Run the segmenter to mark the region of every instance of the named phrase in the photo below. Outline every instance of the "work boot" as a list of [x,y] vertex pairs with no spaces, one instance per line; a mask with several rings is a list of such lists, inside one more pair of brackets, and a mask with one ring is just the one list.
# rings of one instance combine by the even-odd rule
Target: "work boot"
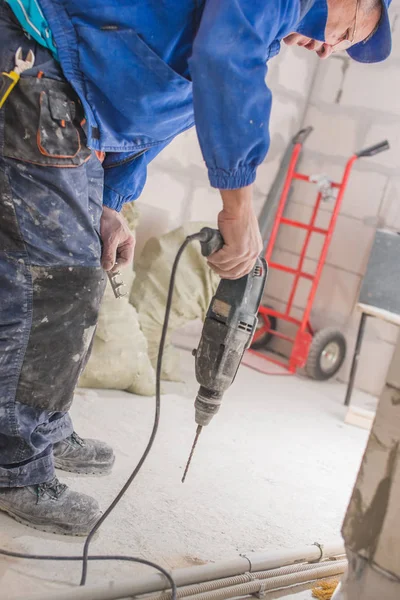
[[32,486],[8,488],[0,488],[0,510],[5,512],[19,522],[30,527],[50,533],[79,536],[86,536],[93,527],[101,515],[97,501],[89,496],[71,490],[64,484],[60,483],[56,476],[55,477],[48,482]]
[[113,465],[115,458],[112,448],[105,443],[97,440],[87,439],[83,440],[75,432],[67,438],[53,445],[54,464],[56,468],[75,473],[86,474],[100,475],[109,473]]

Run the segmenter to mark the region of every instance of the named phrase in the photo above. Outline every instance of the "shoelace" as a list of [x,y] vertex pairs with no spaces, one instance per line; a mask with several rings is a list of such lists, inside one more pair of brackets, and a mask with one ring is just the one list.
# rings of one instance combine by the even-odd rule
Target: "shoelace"
[[83,439],[75,432],[73,432],[69,438],[72,442],[79,446],[84,447],[85,445],[85,443]]
[[55,499],[58,499],[66,489],[68,485],[62,484],[55,476],[54,479],[49,482],[42,483],[35,486],[35,489],[37,497],[37,504],[40,499],[46,494]]

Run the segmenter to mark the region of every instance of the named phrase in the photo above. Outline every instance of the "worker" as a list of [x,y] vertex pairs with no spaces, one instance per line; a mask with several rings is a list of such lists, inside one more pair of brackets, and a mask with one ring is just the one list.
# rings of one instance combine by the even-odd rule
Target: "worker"
[[[219,189],[223,205],[217,221],[226,245],[209,259],[210,266],[223,278],[237,278],[251,271],[262,244],[252,201],[252,187],[258,167],[268,152],[271,93],[265,83],[268,61],[279,52],[281,41],[314,51],[322,58],[345,49],[352,58],[363,63],[383,61],[391,52],[391,36],[388,12],[390,0],[145,0],[110,0],[105,3],[89,0],[0,0],[0,72],[21,71],[21,78],[6,97],[3,85],[0,114],[0,509],[24,524],[50,532],[85,536],[100,516],[97,500],[70,489],[56,478],[55,468],[77,473],[108,474],[115,459],[111,447],[99,441],[80,438],[74,431],[68,412],[77,380],[88,358],[106,278],[103,272],[131,263],[135,242],[120,211],[124,203],[138,198],[145,183],[147,165],[180,133],[195,125],[212,187]],[[92,404],[94,422],[97,408]]]

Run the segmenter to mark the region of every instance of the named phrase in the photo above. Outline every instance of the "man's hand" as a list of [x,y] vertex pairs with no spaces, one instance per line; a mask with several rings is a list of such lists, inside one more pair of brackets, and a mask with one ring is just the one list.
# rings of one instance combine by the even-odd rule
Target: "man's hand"
[[102,267],[107,271],[113,271],[132,262],[134,253],[135,240],[129,228],[123,215],[114,210],[104,206],[100,226],[100,233],[103,244],[102,259]]
[[257,219],[254,211],[252,199],[252,185],[238,190],[220,190],[223,203],[223,210],[219,213],[218,226],[225,243],[223,248],[209,257],[208,262],[212,269],[224,279],[238,279],[251,271],[263,247]]

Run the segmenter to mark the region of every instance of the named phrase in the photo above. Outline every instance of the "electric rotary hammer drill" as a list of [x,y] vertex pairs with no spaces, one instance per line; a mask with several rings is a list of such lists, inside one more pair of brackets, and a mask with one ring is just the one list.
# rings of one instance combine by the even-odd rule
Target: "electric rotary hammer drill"
[[[257,315],[264,291],[267,275],[267,264],[263,258],[258,258],[254,267],[250,273],[236,280],[222,279],[212,300],[206,316],[199,345],[194,352],[196,377],[200,387],[195,402],[195,420],[198,425],[196,435],[182,481],[184,482],[198,438],[204,425],[208,425],[213,417],[219,410],[223,395],[233,382],[245,351],[249,348],[258,322]],[[218,230],[202,228],[200,240],[203,255],[208,256],[223,247],[223,239]]]

